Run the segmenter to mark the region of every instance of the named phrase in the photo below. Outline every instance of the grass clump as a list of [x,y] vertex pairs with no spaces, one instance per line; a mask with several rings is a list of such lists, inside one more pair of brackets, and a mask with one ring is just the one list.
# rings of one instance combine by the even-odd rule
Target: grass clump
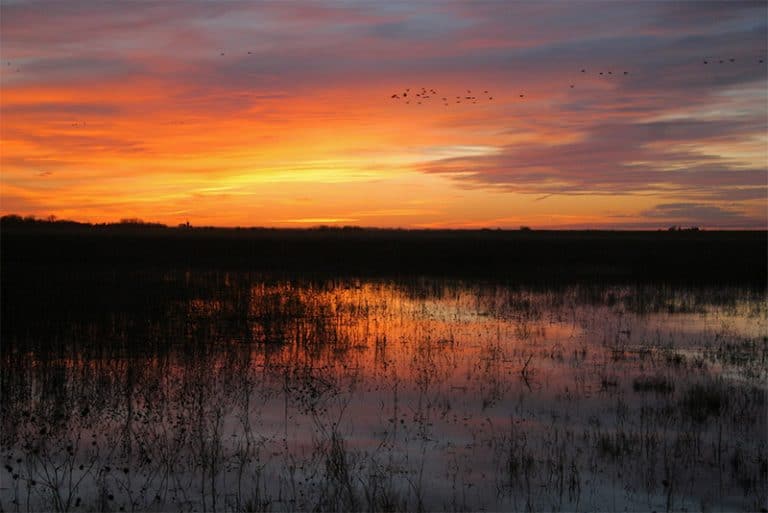
[[696,384],[687,390],[681,401],[681,407],[683,414],[697,422],[704,422],[710,417],[718,417],[722,411],[725,401],[726,390],[721,384],[714,382],[703,384]]
[[674,392],[674,383],[669,380],[664,376],[641,376],[633,379],[633,390],[640,393],[645,392],[654,392],[658,394],[668,394]]

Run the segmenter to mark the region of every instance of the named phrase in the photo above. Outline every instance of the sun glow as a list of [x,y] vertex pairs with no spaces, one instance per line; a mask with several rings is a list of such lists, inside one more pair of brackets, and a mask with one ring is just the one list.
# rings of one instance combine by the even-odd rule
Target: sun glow
[[[554,226],[557,220],[606,227],[655,227],[672,221],[736,228],[765,226],[766,100],[766,69],[742,60],[718,71],[699,69],[699,48],[676,60],[648,51],[636,40],[627,41],[621,60],[629,75],[599,76],[617,57],[593,45],[576,27],[565,27],[534,37],[503,28],[521,23],[518,18],[489,8],[483,15],[460,8],[429,13],[433,22],[413,33],[406,23],[396,35],[387,35],[393,14],[383,7],[346,20],[347,10],[314,6],[307,17],[288,7],[233,4],[222,13],[210,6],[167,5],[157,9],[178,22],[169,27],[148,16],[105,6],[86,14],[62,6],[45,37],[30,28],[46,21],[47,13],[22,4],[3,5],[1,94],[0,212],[106,221],[132,216],[173,224],[191,218],[195,223],[220,225],[283,224],[286,220],[331,219],[376,226],[514,226],[519,222]],[[749,55],[766,44],[766,30],[758,31],[731,52]],[[573,54],[566,63],[552,51],[565,43]],[[547,12],[528,13],[533,24],[548,25]],[[398,15],[423,20],[418,5]],[[690,205],[669,219],[669,205]],[[586,61],[584,74],[571,63]],[[623,20],[622,6],[616,6],[616,21]],[[299,29],[303,39],[284,38]],[[755,23],[746,17],[738,22],[749,28]],[[585,196],[594,210],[583,211]]]

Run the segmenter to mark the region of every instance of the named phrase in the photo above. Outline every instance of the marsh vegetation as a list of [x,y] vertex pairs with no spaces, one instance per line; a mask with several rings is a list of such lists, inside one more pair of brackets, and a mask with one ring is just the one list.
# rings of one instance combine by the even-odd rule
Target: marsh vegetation
[[104,271],[41,276],[24,288],[9,277],[2,311],[2,485],[0,503],[3,511],[297,511],[320,510],[374,511],[495,510],[559,511],[604,510],[761,510],[768,499],[768,427],[766,423],[767,315],[764,291],[741,287],[693,288],[630,285],[540,287],[442,279],[287,279],[246,272],[160,271]]

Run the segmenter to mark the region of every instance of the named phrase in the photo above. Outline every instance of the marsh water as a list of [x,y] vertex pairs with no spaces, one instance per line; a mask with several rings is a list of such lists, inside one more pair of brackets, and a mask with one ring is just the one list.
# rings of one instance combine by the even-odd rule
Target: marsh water
[[766,395],[768,313],[765,291],[734,287],[694,288],[666,285],[573,285],[552,287],[429,279],[286,279],[246,273],[177,271],[126,276],[62,277],[45,285],[43,297],[15,291],[2,319],[2,510],[224,511],[395,510],[425,511],[760,510],[768,498],[768,431]]

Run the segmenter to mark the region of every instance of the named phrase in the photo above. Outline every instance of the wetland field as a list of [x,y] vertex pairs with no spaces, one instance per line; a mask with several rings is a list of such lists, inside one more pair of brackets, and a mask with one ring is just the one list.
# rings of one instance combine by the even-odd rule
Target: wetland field
[[[733,274],[712,269],[706,280],[652,278],[645,274],[665,267],[633,267],[607,274],[583,267],[576,280],[540,270],[536,279],[522,279],[523,270],[506,273],[498,262],[486,273],[331,272],[323,270],[250,269],[240,261],[217,267],[201,261],[96,265],[77,256],[78,238],[72,234],[69,249],[31,252],[51,235],[15,237],[7,232],[3,242],[0,511],[765,511],[768,500],[768,315],[764,268],[747,267],[764,259],[765,233],[753,235],[751,254],[732,253]],[[703,258],[725,259],[735,245],[708,242],[721,253],[690,250],[692,270],[711,265]],[[480,254],[493,244],[474,244]]]

